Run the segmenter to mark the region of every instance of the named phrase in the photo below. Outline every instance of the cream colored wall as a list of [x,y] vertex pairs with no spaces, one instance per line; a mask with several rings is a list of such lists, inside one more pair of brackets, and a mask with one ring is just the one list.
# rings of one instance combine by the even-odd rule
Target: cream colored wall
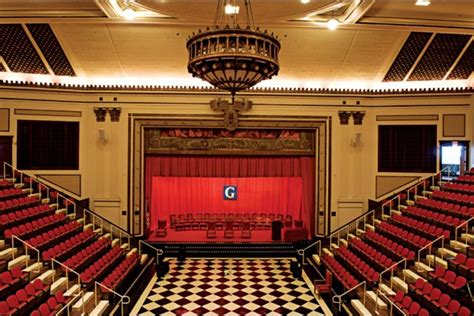
[[[210,99],[215,98],[216,94],[188,92],[148,92],[136,93],[132,92],[76,91],[0,88],[0,108],[9,108],[11,116],[11,132],[0,132],[0,135],[15,135],[17,119],[60,120],[80,121],[80,169],[76,171],[47,171],[48,174],[82,174],[82,198],[91,198],[91,208],[126,229],[128,215],[122,215],[120,211],[128,209],[128,117],[134,114],[173,114],[178,115],[213,114],[209,106]],[[474,96],[467,94],[450,95],[368,96],[341,96],[289,94],[246,94],[254,101],[254,107],[247,115],[285,116],[296,115],[307,117],[329,116],[332,121],[331,140],[330,203],[332,211],[336,211],[336,216],[331,217],[331,228],[335,229],[366,210],[368,198],[375,199],[375,179],[377,175],[393,175],[393,173],[377,173],[377,130],[379,124],[438,124],[438,138],[442,140],[442,113],[466,114],[466,137],[460,139],[471,140],[474,130],[473,118]],[[54,117],[13,115],[16,108],[29,109],[68,110],[81,111],[81,117]],[[376,115],[413,115],[415,114],[439,114],[439,120],[431,122],[412,121],[376,122]],[[108,115],[105,122],[97,122],[92,108],[100,106],[107,107],[121,107],[122,111],[119,123],[111,122]],[[354,111],[366,111],[362,125],[354,125],[351,117],[349,125],[340,125],[338,114],[339,110]],[[100,142],[98,132],[102,127],[105,132],[107,142]],[[361,143],[354,145],[353,141],[356,133],[361,133]],[[16,138],[14,138],[13,161],[16,165]],[[103,97],[104,101],[99,103],[99,97]],[[46,173],[46,171],[35,171],[35,173]],[[471,163],[473,157],[471,144]],[[360,101],[360,105],[356,105],[356,101]],[[342,101],[348,102],[343,106]]]

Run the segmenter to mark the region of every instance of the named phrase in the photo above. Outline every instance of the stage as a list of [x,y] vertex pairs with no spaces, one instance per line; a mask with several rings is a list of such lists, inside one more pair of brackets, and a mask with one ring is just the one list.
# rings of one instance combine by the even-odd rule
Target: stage
[[236,242],[240,243],[245,242],[272,242],[272,230],[257,230],[251,231],[251,238],[241,238],[241,231],[235,230],[233,238],[224,238],[224,230],[216,230],[216,238],[207,238],[207,230],[176,231],[172,229],[168,229],[166,236],[162,237],[156,237],[153,231],[147,239],[147,240],[153,242],[200,242],[198,243],[207,242]]

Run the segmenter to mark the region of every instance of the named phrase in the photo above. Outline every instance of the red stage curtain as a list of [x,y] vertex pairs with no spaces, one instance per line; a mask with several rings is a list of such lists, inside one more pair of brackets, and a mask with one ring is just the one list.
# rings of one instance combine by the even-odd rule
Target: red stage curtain
[[[153,224],[159,219],[169,219],[170,214],[205,213],[269,213],[291,215],[295,218],[300,218],[302,187],[302,177],[262,177],[240,178],[170,177],[153,177],[152,187],[153,191],[151,205],[153,211],[150,216]],[[237,200],[224,200],[224,188],[227,184],[237,186]]]
[[[301,177],[302,181],[302,193],[300,213],[299,218],[303,219],[306,226],[312,236],[314,231],[315,183],[315,157],[261,157],[239,156],[216,156],[212,157],[202,156],[160,156],[148,155],[145,160],[145,197],[148,201],[152,201],[152,187],[153,177],[198,177],[237,178],[260,177]],[[156,225],[154,220],[152,226]],[[151,213],[155,213],[152,208]]]

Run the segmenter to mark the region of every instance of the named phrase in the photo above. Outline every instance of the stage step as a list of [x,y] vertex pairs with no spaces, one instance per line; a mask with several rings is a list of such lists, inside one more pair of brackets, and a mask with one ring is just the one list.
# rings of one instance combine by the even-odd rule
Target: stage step
[[295,246],[291,243],[284,242],[272,243],[189,243],[162,243],[156,244],[150,242],[151,245],[162,249],[165,257],[196,257],[200,258],[207,257],[213,258],[218,257],[238,257],[255,258],[280,257],[296,257],[297,253]]

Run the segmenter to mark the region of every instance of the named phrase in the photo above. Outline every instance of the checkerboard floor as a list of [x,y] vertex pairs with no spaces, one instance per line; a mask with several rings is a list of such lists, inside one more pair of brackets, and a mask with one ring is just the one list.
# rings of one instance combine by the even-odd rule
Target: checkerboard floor
[[305,282],[294,278],[290,270],[290,259],[189,259],[184,262],[180,263],[175,260],[170,260],[170,271],[164,279],[158,280],[144,302],[139,312],[140,315],[324,315],[322,310]]

